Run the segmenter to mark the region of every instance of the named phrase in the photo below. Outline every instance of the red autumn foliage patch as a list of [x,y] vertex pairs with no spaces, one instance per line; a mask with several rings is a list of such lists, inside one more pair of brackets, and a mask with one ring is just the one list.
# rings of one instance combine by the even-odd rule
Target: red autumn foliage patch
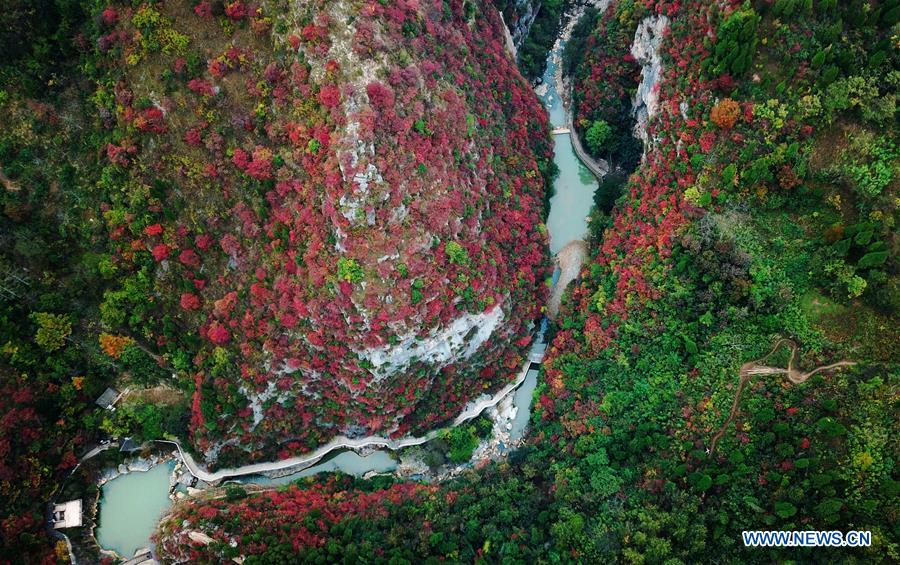
[[[126,268],[150,254],[156,262],[175,256],[154,274],[153,287],[160,309],[203,335],[201,347],[174,339],[158,340],[163,355],[184,351],[197,376],[192,438],[202,452],[224,439],[238,439],[219,451],[220,463],[285,454],[276,447],[289,438],[287,453],[309,450],[336,434],[348,431],[397,435],[422,430],[453,418],[474,395],[509,382],[519,370],[531,320],[539,315],[549,269],[545,236],[537,230],[545,191],[540,168],[553,159],[545,112],[505,51],[499,16],[487,9],[471,22],[457,6],[446,16],[440,0],[352,5],[354,34],[313,3],[291,5],[302,25],[286,33],[286,43],[258,41],[270,31],[243,27],[243,20],[256,18],[252,3],[226,2],[226,17],[237,19],[234,34],[209,33],[205,64],[186,65],[184,56],[159,55],[178,80],[166,86],[151,79],[117,85],[118,128],[135,142],[128,174],[153,193],[121,209],[128,221],[161,226],[141,246],[131,249],[124,237],[116,258]],[[434,364],[398,350],[449,327],[457,319],[491,314],[503,321],[464,364],[454,357]],[[362,80],[354,67],[343,68],[328,51],[337,36],[355,54],[382,53],[378,80]],[[195,9],[168,5],[161,9],[167,25],[190,37],[208,11],[202,1]],[[267,403],[263,416],[275,425],[253,426],[253,419],[240,416],[271,381],[277,383],[283,401]],[[409,360],[395,370],[373,367],[367,351]],[[132,27],[123,17],[116,26],[127,48],[140,48]],[[215,346],[226,349],[231,362],[213,373]],[[111,50],[108,63],[112,69],[127,68],[120,51]],[[148,109],[135,109],[136,100],[155,100]],[[451,261],[445,251],[451,242],[460,250]],[[113,225],[110,232],[128,233],[123,226]],[[146,331],[159,335],[163,328],[154,325]],[[409,34],[413,21],[423,32]]]
[[195,310],[199,309],[200,305],[200,300],[198,296],[192,293],[182,293],[180,300],[180,306],[186,310]]
[[165,259],[169,256],[170,250],[169,246],[163,243],[161,243],[155,246],[154,246],[151,252],[153,257],[157,262],[161,261]]

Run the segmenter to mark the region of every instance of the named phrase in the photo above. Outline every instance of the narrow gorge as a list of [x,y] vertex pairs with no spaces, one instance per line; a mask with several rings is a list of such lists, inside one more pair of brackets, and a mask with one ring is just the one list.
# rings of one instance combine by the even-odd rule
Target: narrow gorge
[[648,563],[897,562],[899,297],[897,100],[900,0],[11,0],[0,15],[0,453],[0,563]]

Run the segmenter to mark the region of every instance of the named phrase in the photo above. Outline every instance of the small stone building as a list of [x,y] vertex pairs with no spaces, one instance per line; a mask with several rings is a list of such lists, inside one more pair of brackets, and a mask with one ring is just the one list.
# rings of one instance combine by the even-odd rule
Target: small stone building
[[69,528],[82,526],[82,500],[78,499],[62,503],[55,504],[52,514],[53,528],[58,529]]
[[119,396],[119,392],[112,388],[107,388],[95,402],[99,406],[106,409],[112,410]]

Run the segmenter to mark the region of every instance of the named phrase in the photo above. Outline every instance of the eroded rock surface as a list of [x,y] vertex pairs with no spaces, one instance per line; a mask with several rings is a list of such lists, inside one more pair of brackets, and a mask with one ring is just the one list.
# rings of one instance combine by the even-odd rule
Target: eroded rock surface
[[646,144],[648,142],[647,125],[650,119],[656,114],[658,102],[658,87],[662,68],[662,64],[659,49],[669,25],[669,19],[664,15],[654,15],[644,19],[638,26],[631,49],[631,54],[642,67],[640,80],[633,104],[633,112],[637,122],[634,129],[635,136],[642,140]]

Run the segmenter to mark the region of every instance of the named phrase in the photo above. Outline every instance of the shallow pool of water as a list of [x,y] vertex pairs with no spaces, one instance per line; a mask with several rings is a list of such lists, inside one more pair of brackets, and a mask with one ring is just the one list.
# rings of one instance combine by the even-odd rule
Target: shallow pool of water
[[158,465],[145,472],[132,472],[118,477],[104,484],[101,493],[99,517],[99,524],[95,532],[97,540],[101,547],[112,550],[127,558],[133,556],[136,550],[150,545],[150,538],[158,522],[170,505],[169,492],[169,479],[175,464],[173,460]]

